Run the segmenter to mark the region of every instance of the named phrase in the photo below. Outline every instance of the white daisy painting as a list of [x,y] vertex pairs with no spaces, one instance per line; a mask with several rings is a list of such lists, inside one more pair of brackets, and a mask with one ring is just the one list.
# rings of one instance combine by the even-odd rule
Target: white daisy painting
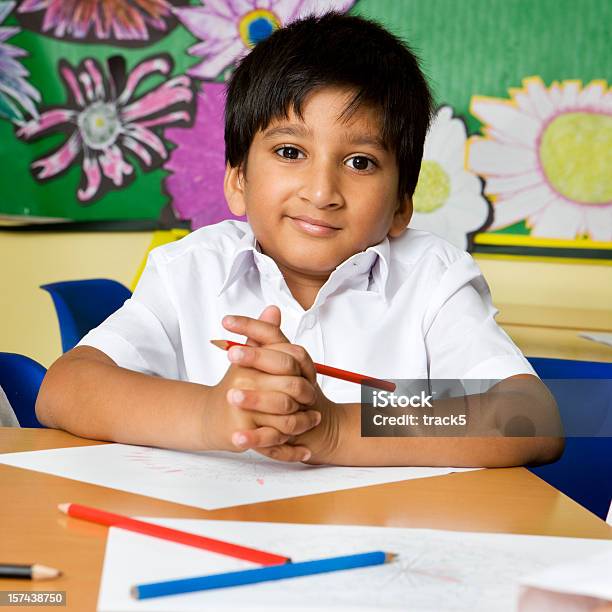
[[465,150],[467,138],[466,128],[462,119],[453,116],[453,109],[449,106],[442,106],[436,113],[425,140],[423,158],[417,186],[413,198],[413,214],[409,227],[417,229],[426,230],[447,240],[461,249],[471,250],[471,239],[474,233],[484,229],[490,220],[491,206],[482,193],[482,182],[476,175],[465,168]]
[[201,0],[201,5],[175,8],[174,14],[192,34],[201,41],[189,49],[190,54],[205,59],[188,71],[191,76],[204,80],[214,79],[226,68],[248,53],[254,45],[268,37],[274,30],[302,17],[313,14],[322,14],[331,10],[344,12],[351,8],[356,0]]
[[539,76],[524,79],[522,88],[510,89],[510,100],[476,96],[472,98],[470,111],[483,123],[482,136],[474,136],[469,139],[467,161],[469,168],[486,179],[485,193],[494,204],[494,217],[490,230],[502,230],[523,221],[532,238],[606,242],[612,241],[612,92],[604,80],[593,80],[585,86],[577,80],[554,82],[547,88]]

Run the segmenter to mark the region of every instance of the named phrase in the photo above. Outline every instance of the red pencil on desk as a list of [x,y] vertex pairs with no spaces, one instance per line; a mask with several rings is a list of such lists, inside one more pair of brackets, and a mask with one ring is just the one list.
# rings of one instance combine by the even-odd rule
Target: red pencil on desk
[[69,516],[108,526],[117,527],[150,536],[202,549],[268,566],[290,563],[291,559],[287,557],[251,548],[174,529],[89,507],[72,503],[58,504],[58,509]]
[[[361,384],[388,391],[395,391],[396,385],[392,382],[363,375],[326,365],[314,363],[317,373],[354,383]],[[248,346],[248,345],[228,340],[211,340],[211,343],[220,348],[227,350],[233,346]]]

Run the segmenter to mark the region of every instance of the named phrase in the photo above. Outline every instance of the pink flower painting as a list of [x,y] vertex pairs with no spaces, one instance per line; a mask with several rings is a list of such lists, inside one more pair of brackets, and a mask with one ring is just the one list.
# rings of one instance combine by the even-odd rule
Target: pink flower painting
[[174,125],[189,125],[193,115],[194,98],[189,77],[182,75],[168,80],[136,98],[135,92],[145,78],[156,73],[170,75],[173,65],[169,55],[160,55],[144,59],[126,76],[123,57],[115,56],[109,59],[110,77],[106,76],[100,64],[95,59],[87,58],[74,68],[63,59],[59,64],[59,71],[68,95],[66,106],[49,108],[38,117],[24,124],[17,132],[18,137],[27,140],[40,138],[54,132],[63,132],[68,138],[58,149],[32,163],[31,168],[37,181],[48,181],[67,171],[72,164],[82,165],[81,183],[77,191],[78,202],[89,204],[99,199],[109,190],[123,188],[135,178],[134,166],[124,155],[128,154],[138,161],[144,170],[156,168],[167,158],[168,152],[159,132],[164,127]]
[[197,113],[192,129],[170,129],[165,132],[166,137],[176,145],[164,167],[171,173],[165,180],[165,187],[172,200],[173,211],[177,217],[191,222],[191,228],[195,229],[227,219],[238,218],[244,221],[245,217],[235,217],[230,211],[226,203],[223,192],[224,160],[224,124],[225,84],[205,83],[202,90],[197,97]]
[[313,14],[320,14],[333,10],[343,13],[351,8],[356,0],[201,0],[203,5],[175,8],[174,12],[178,18],[193,35],[202,41],[189,49],[189,53],[205,60],[191,68],[188,74],[201,79],[214,79],[227,67],[244,55],[256,44],[270,35],[274,30],[302,17]]
[[[29,73],[17,58],[26,56],[27,52],[19,47],[10,44],[6,41],[21,30],[17,27],[8,27],[0,25],[0,118],[7,119],[18,124],[22,122],[24,115],[23,111],[33,116],[37,116],[38,112],[35,103],[41,100],[40,92],[31,85],[26,78]],[[1,25],[15,7],[16,1],[0,1],[0,23]]]
[[177,23],[172,13],[172,7],[186,4],[187,0],[171,2],[167,0],[23,0],[18,9],[18,15],[23,26],[28,29],[50,35],[56,38],[91,43],[110,43],[123,46],[135,46],[153,43],[168,33]]

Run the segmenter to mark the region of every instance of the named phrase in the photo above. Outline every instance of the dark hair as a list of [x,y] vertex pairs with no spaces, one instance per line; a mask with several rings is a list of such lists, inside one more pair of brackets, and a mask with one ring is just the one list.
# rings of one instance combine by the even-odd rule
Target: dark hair
[[245,56],[233,74],[228,85],[225,113],[225,160],[233,167],[245,166],[250,146],[257,131],[265,129],[273,120],[287,115],[290,107],[300,118],[302,106],[308,94],[316,89],[327,86],[346,86],[357,91],[342,115],[348,117],[363,103],[380,108],[382,137],[385,146],[395,153],[399,170],[399,197],[412,196],[418,179],[425,136],[432,116],[433,106],[432,97],[415,55],[408,46],[377,23],[358,17],[331,12],[323,15],[304,18],[277,30]]

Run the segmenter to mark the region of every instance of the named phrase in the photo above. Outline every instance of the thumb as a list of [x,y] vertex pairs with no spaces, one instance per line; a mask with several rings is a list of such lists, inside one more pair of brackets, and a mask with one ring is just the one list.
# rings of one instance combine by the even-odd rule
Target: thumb
[[[275,325],[280,328],[281,318],[281,312],[277,305],[271,305],[270,306],[266,306],[258,318],[258,319]],[[245,344],[257,347],[262,345],[258,342],[249,338],[248,338]]]
[[265,321],[273,324],[280,327],[281,319],[281,312],[278,306],[274,305],[270,305],[264,309],[259,317],[259,320]]

